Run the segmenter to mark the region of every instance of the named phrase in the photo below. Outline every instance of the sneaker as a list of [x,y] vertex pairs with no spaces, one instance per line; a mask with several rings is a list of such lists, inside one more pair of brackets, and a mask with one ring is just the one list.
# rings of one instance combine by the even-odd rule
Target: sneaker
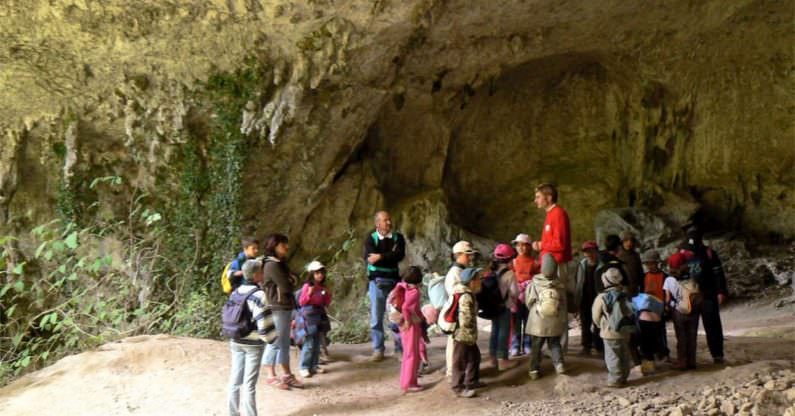
[[425,387],[421,386],[412,386],[407,389],[406,392],[410,393],[414,393],[423,391]]
[[510,357],[517,357],[521,355],[521,352],[517,349],[512,349],[510,352]]
[[565,368],[563,363],[557,363],[559,364],[555,364],[554,366],[556,373],[557,374],[561,375],[566,373],[566,368]]
[[384,359],[384,355],[383,351],[374,351],[370,359],[373,362],[379,362],[383,360]]
[[529,372],[529,376],[530,380],[537,380],[540,378],[540,374],[539,371],[535,370],[533,370]]
[[316,367],[314,370],[314,373],[319,374],[325,374],[327,372],[324,368],[320,367]]
[[609,382],[607,383],[607,387],[612,388],[624,388],[622,387],[626,386],[626,381],[615,381],[613,382]]
[[308,369],[300,369],[299,371],[299,375],[303,378],[311,378],[312,376],[312,372]]
[[498,367],[498,360],[496,356],[490,356],[489,360],[491,364],[492,367]]
[[649,361],[645,360],[641,362],[641,372],[644,376],[653,374],[655,371],[655,366],[654,361],[648,360]]
[[476,392],[473,390],[469,389],[465,389],[458,393],[458,397],[465,398],[471,398],[475,396]]

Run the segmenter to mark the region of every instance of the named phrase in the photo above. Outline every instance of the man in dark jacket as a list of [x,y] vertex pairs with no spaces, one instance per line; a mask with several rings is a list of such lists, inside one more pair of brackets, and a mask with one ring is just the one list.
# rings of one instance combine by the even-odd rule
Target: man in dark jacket
[[[387,297],[390,292],[400,280],[398,263],[405,257],[406,242],[401,234],[392,231],[392,223],[390,214],[385,211],[380,211],[375,214],[375,230],[365,237],[364,246],[364,259],[367,270],[368,284],[368,293],[371,307],[370,312],[370,323],[373,352],[372,361],[379,361],[383,359],[384,353],[384,319]],[[399,335],[395,334],[395,346],[396,352],[401,350]]]
[[599,328],[593,324],[592,315],[592,306],[596,297],[600,291],[596,289],[602,286],[601,277],[596,275],[596,270],[598,263],[598,244],[594,241],[586,241],[582,246],[583,258],[579,261],[576,276],[575,302],[579,307],[579,314],[581,326],[581,335],[582,353],[589,356],[593,347],[601,354],[603,351],[603,343],[599,333]]
[[691,276],[698,275],[696,279],[703,298],[703,302],[701,312],[702,322],[706,335],[709,349],[715,363],[720,364],[724,362],[723,342],[724,338],[719,310],[722,304],[728,296],[728,290],[726,280],[721,261],[716,252],[703,244],[703,234],[698,227],[691,227],[687,233],[687,239],[682,246],[684,250],[691,252],[698,261],[694,264],[700,264],[700,273],[690,270]]
[[643,268],[640,256],[636,249],[637,242],[636,237],[631,231],[624,231],[621,236],[621,246],[618,252],[617,256],[624,264],[624,268],[628,282],[626,286],[628,296],[633,297],[637,295],[644,275]]

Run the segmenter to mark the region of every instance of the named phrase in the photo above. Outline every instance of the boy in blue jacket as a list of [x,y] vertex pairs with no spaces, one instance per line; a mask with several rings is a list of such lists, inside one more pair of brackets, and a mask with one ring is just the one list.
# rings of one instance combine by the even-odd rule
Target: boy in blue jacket
[[243,251],[239,253],[237,257],[232,262],[229,268],[228,274],[228,278],[232,286],[232,290],[236,290],[243,282],[243,276],[242,267],[245,262],[256,258],[259,253],[259,241],[252,237],[244,237],[242,240],[242,245]]

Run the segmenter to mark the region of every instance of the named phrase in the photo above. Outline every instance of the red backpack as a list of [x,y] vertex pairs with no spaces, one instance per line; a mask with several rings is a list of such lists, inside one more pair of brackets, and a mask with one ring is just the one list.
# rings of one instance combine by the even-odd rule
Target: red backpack
[[655,273],[646,273],[644,279],[644,293],[654,296],[657,298],[662,300],[665,299],[663,290],[663,286],[666,275],[662,271]]

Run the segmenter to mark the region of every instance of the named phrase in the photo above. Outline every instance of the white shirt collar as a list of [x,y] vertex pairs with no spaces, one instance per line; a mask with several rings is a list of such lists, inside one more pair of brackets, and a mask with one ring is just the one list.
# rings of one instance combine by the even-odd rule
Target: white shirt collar
[[383,240],[383,239],[387,238],[391,239],[393,236],[392,232],[391,232],[386,235],[382,235],[380,232],[376,231],[376,232],[378,236],[379,240]]
[[552,211],[551,210],[558,204],[554,203],[553,204],[549,206],[546,210],[546,212]]

